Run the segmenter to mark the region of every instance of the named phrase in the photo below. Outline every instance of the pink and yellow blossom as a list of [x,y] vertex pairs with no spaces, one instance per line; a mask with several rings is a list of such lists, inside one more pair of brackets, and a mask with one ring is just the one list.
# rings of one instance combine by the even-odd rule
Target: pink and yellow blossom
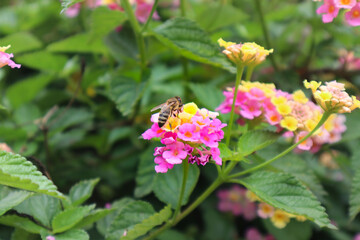
[[7,46],[3,47],[0,47],[0,68],[1,68],[7,65],[11,67],[12,68],[19,68],[22,66],[19,64],[17,64],[13,61],[10,59],[14,57],[12,53],[6,53],[4,52],[12,46],[10,45]]
[[161,143],[166,146],[156,148],[154,153],[156,166],[154,171],[163,173],[166,172],[176,164],[181,164],[186,158],[189,163],[196,163],[199,165],[204,165],[213,160],[216,165],[221,165],[222,161],[218,147],[218,143],[225,136],[222,130],[226,125],[216,118],[218,114],[207,110],[208,109],[199,109],[195,103],[188,103],[183,106],[183,111],[176,116],[170,116],[168,120],[164,126],[160,129],[157,122],[158,120],[159,113],[153,114],[151,118],[153,124],[150,129],[146,130],[142,135],[144,139],[149,140],[153,138],[161,138]]

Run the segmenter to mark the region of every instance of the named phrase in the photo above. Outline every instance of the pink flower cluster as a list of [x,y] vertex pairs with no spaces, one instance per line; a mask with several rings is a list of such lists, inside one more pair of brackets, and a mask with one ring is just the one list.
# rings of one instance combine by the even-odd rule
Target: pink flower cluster
[[334,18],[338,15],[340,9],[344,9],[348,11],[345,14],[345,19],[348,24],[352,26],[359,26],[360,24],[360,2],[357,2],[357,0],[324,0],[324,3],[317,10],[317,14],[322,14],[322,20],[325,24],[326,23],[332,22]]
[[[276,90],[274,85],[270,84],[255,84],[250,87],[243,85],[240,86],[235,103],[235,113],[238,114],[245,119],[253,120],[253,119],[261,116],[265,117],[268,123],[272,125],[276,125],[280,123],[282,117],[276,110],[276,106],[271,102],[271,98],[277,91],[280,96],[284,93],[279,90]],[[216,110],[224,114],[226,113],[230,113],[232,105],[234,92],[234,88],[226,90],[223,93],[226,97],[224,101]],[[265,94],[271,90],[271,94]]]
[[10,49],[10,45],[9,45],[5,47],[0,47],[0,68],[1,68],[7,65],[11,67],[12,68],[19,68],[22,66],[19,64],[17,64],[13,61],[10,59],[14,57],[12,53],[5,53],[5,52],[9,47]]
[[187,157],[189,163],[196,163],[199,165],[204,165],[212,160],[219,165],[223,164],[220,155],[220,151],[218,148],[218,144],[224,136],[222,128],[226,126],[220,120],[216,118],[217,114],[204,109],[198,109],[194,103],[189,103],[184,105],[184,112],[180,113],[178,117],[171,117],[163,128],[159,128],[157,121],[159,114],[154,114],[151,119],[153,123],[150,129],[149,129],[142,134],[143,138],[149,140],[153,138],[161,138],[161,143],[166,146],[155,148],[154,156],[155,156],[154,162],[157,164],[154,171],[164,173],[173,168],[174,164],[181,164]]
[[[248,82],[242,81],[238,89],[234,112],[240,116],[239,123],[243,124],[247,121],[252,121],[255,123],[265,122],[276,127],[278,132],[284,131],[284,137],[288,138],[292,138],[297,142],[306,136],[316,125],[324,112],[321,107],[309,100],[302,91],[298,90],[292,94],[276,89],[274,84],[267,84],[256,82]],[[340,140],[343,132],[346,130],[345,121],[345,116],[336,114],[333,114],[315,134],[296,147],[301,151],[308,151],[317,152],[323,144],[336,142]],[[225,99],[216,110],[224,114],[231,112],[231,108],[233,100],[234,88],[224,91]]]
[[255,218],[256,216],[256,204],[252,202],[248,199],[246,195],[247,191],[245,188],[242,188],[237,185],[233,185],[230,189],[226,190],[222,190],[218,191],[217,195],[219,199],[218,205],[218,209],[223,212],[231,212],[233,215],[237,216],[241,215],[247,220],[251,220]]
[[[154,2],[154,0],[133,0],[129,3],[136,7],[135,11],[135,15],[138,21],[142,23],[145,23],[151,12]],[[124,9],[113,0],[87,0],[83,3],[89,8],[92,9],[101,6],[107,6],[112,10],[124,11],[122,10]],[[65,11],[65,15],[70,18],[76,17],[79,13],[82,5],[81,3],[76,3],[70,7]],[[159,19],[159,15],[155,11],[152,18],[157,20]]]
[[264,236],[255,228],[248,228],[245,235],[245,240],[275,240],[275,239],[272,235],[266,234],[268,235]]
[[360,70],[360,58],[354,56],[354,52],[351,51],[341,50],[339,52],[340,58],[339,56],[339,61],[343,69],[350,71]]

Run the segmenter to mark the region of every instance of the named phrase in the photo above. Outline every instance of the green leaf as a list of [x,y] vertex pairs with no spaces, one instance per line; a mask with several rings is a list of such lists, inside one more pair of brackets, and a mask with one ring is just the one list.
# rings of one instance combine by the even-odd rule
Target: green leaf
[[112,212],[104,218],[99,220],[96,224],[96,229],[97,227],[98,232],[105,236],[109,231],[108,230],[111,225],[113,221],[120,213],[126,205],[134,201],[133,199],[127,198],[123,198],[123,199],[116,201],[112,204],[111,209],[116,209],[114,210],[116,211]]
[[352,181],[351,187],[350,200],[350,205],[349,214],[351,219],[354,219],[356,216],[360,211],[360,169],[356,170],[355,175]]
[[18,205],[32,195],[32,193],[31,192],[23,191],[16,191],[12,190],[9,188],[4,186],[0,186],[0,215],[2,215],[9,210],[14,207]]
[[8,226],[20,228],[26,230],[27,232],[34,233],[39,233],[42,231],[46,230],[46,229],[36,224],[27,218],[18,216],[16,215],[5,215],[0,217],[0,224],[2,224]]
[[323,200],[326,193],[315,173],[298,154],[288,154],[287,156],[275,161],[272,165],[286,173],[290,173],[298,179],[314,193],[319,200]]
[[[12,53],[16,54],[38,49],[42,47],[42,43],[34,36],[31,33],[27,32],[19,32],[12,34],[0,39],[1,45],[2,46],[3,46],[11,45],[11,49],[10,47],[6,52]],[[17,63],[18,61],[19,56],[18,58],[15,54],[16,60]]]
[[155,29],[154,32],[155,37],[165,45],[170,48],[178,52],[185,57],[202,63],[210,64],[215,66],[224,68],[235,73],[235,69],[220,52],[219,47],[214,43],[211,40],[205,31],[199,27],[196,23],[188,19],[184,18],[175,18],[167,21]]
[[92,37],[96,38],[106,36],[109,32],[114,30],[117,27],[121,25],[126,19],[127,18],[124,12],[111,10],[109,7],[105,6],[101,7],[97,7],[93,12],[91,18],[91,31]]
[[100,180],[101,179],[97,178],[95,179],[89,180],[85,180],[80,182],[76,184],[70,189],[69,194],[70,200],[72,201],[72,205],[75,206],[81,205],[83,203],[89,198],[91,197],[93,190],[96,185]]
[[15,228],[14,232],[12,233],[11,240],[36,240],[39,238],[36,235],[26,231],[20,228]]
[[[153,191],[158,199],[170,205],[174,208],[177,206],[180,194],[182,184],[183,174],[183,165],[177,165],[166,173],[158,173],[155,179]],[[186,185],[183,198],[181,205],[185,205],[188,201],[189,197],[191,193],[195,187],[198,180],[199,174],[199,168],[195,165],[190,165],[189,167],[188,176],[186,181]]]
[[59,213],[53,218],[52,223],[53,233],[58,233],[63,232],[70,229],[78,223],[93,209],[94,209],[95,205],[90,205],[88,206],[78,207],[70,209],[67,209]]
[[292,214],[304,216],[309,220],[313,221],[321,227],[326,227],[335,229],[336,227],[331,224],[324,209],[314,195],[302,184],[295,178],[289,174],[261,171],[255,173],[248,177],[237,181],[253,192],[263,201],[275,207]]
[[243,159],[241,155],[237,153],[232,151],[223,143],[219,143],[219,145],[218,147],[220,151],[220,157],[221,157],[223,161],[230,160],[235,161],[239,161]]
[[200,8],[202,11],[198,13],[196,17],[196,22],[203,28],[208,31],[213,31],[217,29],[237,23],[240,23],[249,17],[249,16],[239,9],[234,7],[229,4],[224,4],[219,2],[217,3],[213,3],[207,4],[199,3],[195,4],[194,9],[195,11]]
[[144,83],[137,83],[131,79],[119,76],[112,76],[111,81],[110,88],[108,92],[108,96],[111,100],[115,102],[117,109],[125,116],[131,115],[133,113],[134,109],[142,94],[144,89]]
[[125,231],[130,231],[135,225],[152,216],[155,212],[153,208],[149,203],[141,201],[133,201],[124,206],[124,208],[120,211],[119,215],[115,218],[113,222],[109,228],[108,233],[106,237],[107,240],[117,240],[122,237]]
[[11,85],[7,90],[5,94],[11,105],[15,108],[19,107],[21,105],[34,99],[39,92],[44,89],[45,86],[52,80],[52,76],[43,74],[39,75],[37,75],[33,77],[27,78],[23,80]]
[[89,236],[86,231],[79,229],[73,229],[63,233],[54,235],[46,232],[43,232],[41,235],[42,240],[47,240],[46,237],[50,235],[50,236],[54,236],[56,240],[88,240],[90,239]]
[[60,212],[60,202],[58,199],[42,194],[40,195],[38,194],[27,199],[19,205],[14,208],[16,211],[20,213],[29,215],[33,217],[44,225],[44,226],[51,227],[51,221],[54,216],[59,212]]
[[64,197],[61,193],[57,191],[57,187],[49,179],[42,175],[32,163],[28,161],[23,157],[19,155],[3,151],[0,151],[0,184],[13,187],[35,192],[42,193],[55,197],[64,199]]
[[271,144],[275,142],[279,136],[280,135],[273,132],[261,130],[255,130],[253,131],[249,131],[245,133],[245,134],[241,136],[238,142],[238,151],[242,156],[246,156],[256,151],[266,147]]
[[115,209],[95,209],[95,210],[91,212],[78,223],[73,227],[76,228],[83,228],[90,225],[99,220],[103,218],[109,214],[115,211]]
[[136,179],[136,186],[134,194],[137,198],[143,197],[150,193],[151,193],[156,173],[154,169],[154,154],[153,156],[155,144],[152,144],[140,157],[140,161],[137,172]]
[[220,105],[224,98],[224,97],[221,91],[216,87],[208,84],[204,84],[190,83],[189,85],[196,98],[203,106],[211,111],[215,111],[216,108]]
[[195,238],[191,237],[185,233],[184,233],[170,229],[167,230],[163,232],[159,235],[158,235],[156,239],[159,240],[167,240],[171,239],[172,240],[195,240],[193,239]]
[[145,234],[152,229],[157,226],[168,220],[171,216],[172,210],[171,212],[171,207],[168,205],[159,212],[142,221],[142,222],[136,225],[132,229],[127,232],[127,235],[121,238],[123,240],[132,240]]
[[92,39],[92,37],[90,33],[81,33],[67,38],[63,40],[50,44],[47,48],[48,51],[53,52],[79,53],[98,53],[102,54],[107,52],[107,50],[105,46],[100,38],[96,39]]
[[48,72],[61,72],[63,69],[67,61],[67,57],[62,55],[52,53],[45,51],[37,51],[39,52],[34,52],[26,54],[23,55],[16,58],[17,62],[25,66],[36,69]]

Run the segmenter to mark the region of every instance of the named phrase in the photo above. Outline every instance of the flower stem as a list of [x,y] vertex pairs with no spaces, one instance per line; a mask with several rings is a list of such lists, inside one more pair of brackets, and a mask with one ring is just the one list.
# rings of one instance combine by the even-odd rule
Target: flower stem
[[185,0],[180,0],[180,4],[181,16],[184,17],[185,17],[186,13],[186,11]]
[[250,66],[247,68],[246,75],[245,81],[246,80],[247,81],[251,81],[251,77],[253,73],[253,71],[255,67],[256,66]]
[[[269,36],[269,32],[267,26],[265,22],[264,15],[261,4],[260,0],[254,0],[256,9],[258,13],[260,20],[261,25],[265,40],[266,47],[267,49],[271,49],[271,44]],[[273,67],[276,70],[274,71],[278,71],[278,66],[273,55],[272,54],[269,56]]]
[[184,194],[186,186],[186,182],[188,174],[189,166],[188,160],[186,158],[183,162],[183,175],[182,184],[178,201],[178,203],[173,216],[173,222],[179,213],[181,207]]
[[142,35],[140,26],[136,18],[132,8],[129,2],[129,0],[121,0],[122,6],[127,14],[131,25],[133,29],[138,47],[139,48],[141,67],[141,69],[144,70],[146,66],[145,46],[145,44],[144,39]]
[[144,25],[141,30],[141,33],[145,32],[149,24],[152,19],[154,13],[157,7],[159,0],[155,0],[151,10],[150,14],[147,19],[146,23]]
[[224,182],[224,179],[218,177],[194,202],[186,209],[172,221],[169,221],[164,225],[155,231],[145,238],[143,239],[146,240],[151,240],[153,239],[164,231],[171,227],[175,225],[189,214],[199,205],[220,185]]
[[282,157],[309,138],[311,136],[322,126],[332,113],[330,112],[325,112],[319,122],[314,129],[310,132],[303,138],[299,141],[288,148],[273,158],[265,162],[254,167],[235,174],[229,176],[229,178],[234,178],[253,172],[270,164],[276,160]]
[[232,127],[234,119],[234,114],[235,104],[237,96],[239,85],[243,74],[244,68],[243,66],[238,66],[237,68],[237,72],[235,86],[233,101],[230,116],[229,124],[227,128],[226,141],[226,146],[229,146]]

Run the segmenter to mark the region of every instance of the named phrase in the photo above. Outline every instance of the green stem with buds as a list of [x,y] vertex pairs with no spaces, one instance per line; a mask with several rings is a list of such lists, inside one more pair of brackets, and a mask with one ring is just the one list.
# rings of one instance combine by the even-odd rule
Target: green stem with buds
[[254,167],[235,174],[229,176],[230,180],[232,178],[234,178],[253,172],[270,164],[276,160],[282,157],[288,153],[299,145],[305,141],[315,133],[326,121],[332,113],[333,112],[325,112],[319,122],[313,130],[309,132],[306,136],[279,154],[273,158],[265,162]]
[[129,0],[121,0],[122,6],[127,14],[131,25],[134,31],[135,36],[136,40],[139,50],[141,66],[141,69],[144,70],[146,66],[145,46],[145,44],[141,29],[139,24],[136,18],[132,8],[129,2]]
[[[269,33],[267,26],[265,22],[263,10],[261,4],[261,0],[254,0],[255,6],[259,16],[262,29],[264,35],[266,47],[267,49],[271,49],[271,44],[270,40]],[[276,70],[274,71],[278,71],[278,66],[273,55],[272,54],[269,56],[273,67]]]
[[141,30],[141,33],[145,32],[149,24],[153,17],[153,15],[157,7],[159,0],[155,0],[155,1],[152,7],[150,14],[147,19],[146,23],[144,25]]

